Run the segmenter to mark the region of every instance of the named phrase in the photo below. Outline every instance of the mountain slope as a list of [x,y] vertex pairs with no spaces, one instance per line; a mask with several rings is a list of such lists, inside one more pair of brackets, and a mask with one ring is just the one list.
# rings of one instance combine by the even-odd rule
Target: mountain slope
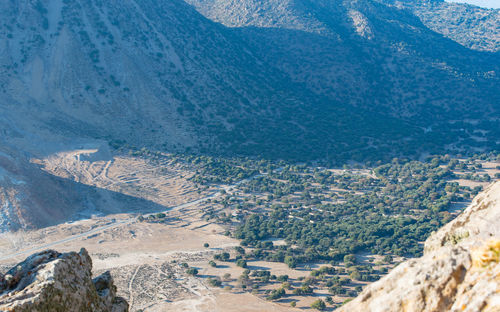
[[[421,152],[461,141],[468,135],[460,124],[456,132],[449,131],[447,121],[481,117],[486,112],[496,121],[499,100],[497,55],[471,51],[427,29],[418,18],[403,10],[368,0],[332,2],[318,0],[266,1],[192,0],[192,4],[205,15],[232,28],[228,28],[206,19],[183,1],[128,0],[120,2],[43,0],[39,1],[4,2],[0,6],[2,19],[10,22],[1,24],[0,65],[4,73],[0,78],[2,128],[17,134],[7,139],[19,146],[47,140],[57,141],[61,138],[85,137],[121,140],[137,146],[152,146],[159,149],[192,148],[203,152],[256,155],[286,158],[349,158],[356,154],[361,160],[374,152],[359,153],[360,149],[378,149],[380,154]],[[439,133],[424,134],[424,129],[439,129]]]
[[429,1],[425,0],[403,1],[384,0],[384,2],[409,10],[419,17],[424,24],[431,29],[471,49],[482,51],[498,52],[500,49],[500,10],[496,9],[488,9],[476,6],[459,3],[453,3],[442,0],[437,0]]
[[106,147],[106,142],[165,150],[192,148],[205,152],[300,159],[328,156],[333,159],[351,159],[353,154],[360,160],[367,155],[374,155],[375,146],[381,151],[414,146],[412,138],[401,143],[406,136],[421,129],[381,114],[373,115],[321,97],[292,82],[288,76],[261,60],[241,37],[224,27],[206,19],[183,1],[66,1],[58,0],[32,1],[24,0],[0,2],[0,16],[4,22],[0,24],[0,141],[0,231],[46,226],[99,213],[114,213],[152,208],[150,202],[48,175],[32,159],[44,159],[58,152],[75,150],[88,144],[97,144]]
[[471,113],[470,108],[472,102],[477,113],[498,109],[498,66],[500,59],[497,55],[470,51],[427,28],[419,19],[408,11],[369,0],[324,2],[320,0],[271,1],[189,0],[204,15],[229,27],[234,27],[259,53],[260,57],[288,75],[296,82],[305,84],[313,92],[359,107],[377,110],[388,110],[394,115],[400,117],[411,117],[420,123],[429,118],[445,120]]
[[[226,28],[206,19],[182,1],[122,1],[118,2],[45,0],[32,3],[28,1],[2,3],[0,9],[2,19],[10,22],[2,25],[0,31],[2,37],[0,65],[5,74],[0,77],[1,107],[1,128],[17,134],[5,138],[11,143],[36,152],[42,148],[34,142],[57,141],[66,138],[84,137],[120,140],[138,146],[152,146],[159,149],[167,149],[193,147],[201,151],[254,154],[264,153],[268,156],[301,158],[305,151],[315,151],[311,158],[337,153],[351,152],[360,148],[353,143],[366,136],[369,142],[398,142],[415,128],[383,114],[367,114],[363,111],[314,93],[291,80],[288,74],[269,65],[242,37]],[[394,125],[401,131],[395,131],[388,125]]]
[[[255,60],[217,26],[203,19],[181,1],[142,1],[139,6],[136,2],[66,1],[37,1],[5,2],[1,4],[2,19],[15,26],[4,24],[1,29],[3,40],[1,65],[6,74],[2,76],[3,114],[25,129],[29,127],[21,119],[36,119],[45,127],[78,135],[110,135],[120,138],[131,137],[146,142],[194,145],[195,137],[189,112],[202,110],[207,115],[214,114],[213,121],[217,123],[217,115],[227,109],[230,103],[239,108],[258,95],[273,92],[261,80],[266,81],[266,75],[257,77],[252,74],[266,71]],[[247,88],[241,89],[240,73],[247,63],[262,70],[249,73],[246,78]],[[159,138],[152,131],[164,132],[164,142],[157,142]],[[24,118],[14,115],[21,112]]]

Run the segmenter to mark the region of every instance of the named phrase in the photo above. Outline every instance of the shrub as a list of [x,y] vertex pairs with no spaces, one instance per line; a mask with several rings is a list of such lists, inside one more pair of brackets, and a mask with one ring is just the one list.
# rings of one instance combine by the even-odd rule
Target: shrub
[[326,305],[324,301],[320,299],[319,299],[315,301],[311,304],[311,308],[316,309],[321,311],[325,309],[326,307]]
[[194,276],[198,274],[198,270],[195,268],[190,268],[186,270],[186,273],[190,275]]
[[239,259],[238,261],[237,259],[236,265],[243,268],[247,268],[247,262],[245,260],[241,259]]
[[290,269],[291,268],[295,268],[297,264],[297,263],[296,259],[291,256],[286,256],[284,260],[284,263],[288,265]]
[[272,291],[271,294],[266,298],[269,300],[276,300],[282,297],[286,294],[285,290],[283,288],[279,288]]
[[216,278],[209,278],[208,280],[208,284],[213,287],[220,287],[222,284],[220,280]]
[[285,282],[288,281],[289,276],[287,275],[281,275],[277,277],[277,281],[281,282]]
[[244,253],[245,255],[245,249],[239,246],[237,246],[234,248],[236,252],[243,255]]

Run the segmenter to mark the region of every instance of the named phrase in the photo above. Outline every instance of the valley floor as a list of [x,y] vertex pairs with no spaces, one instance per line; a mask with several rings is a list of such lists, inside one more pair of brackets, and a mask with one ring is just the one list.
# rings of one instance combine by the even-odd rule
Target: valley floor
[[[313,295],[300,295],[288,291],[286,296],[273,301],[264,300],[271,291],[281,287],[283,281],[268,278],[265,283],[255,282],[253,290],[245,289],[241,280],[246,269],[236,265],[236,261],[217,261],[211,265],[214,258],[226,251],[234,259],[236,246],[240,246],[240,241],[227,235],[228,229],[234,230],[234,225],[230,225],[210,216],[226,212],[230,216],[233,212],[222,200],[230,195],[242,201],[258,202],[269,198],[269,194],[246,194],[238,181],[248,182],[263,174],[254,174],[244,179],[235,179],[225,183],[197,183],[195,178],[199,168],[173,160],[168,157],[142,157],[138,155],[119,155],[103,154],[96,150],[78,150],[54,155],[45,159],[36,160],[47,172],[62,178],[148,200],[164,208],[164,212],[152,212],[147,214],[121,213],[104,216],[95,211],[79,220],[37,230],[0,234],[0,271],[15,264],[34,252],[48,248],[60,251],[73,251],[85,247],[91,254],[96,275],[108,270],[112,273],[120,295],[128,300],[132,311],[290,311],[292,302],[296,302],[296,308],[309,309],[313,301],[331,296],[336,304],[342,304],[350,295],[331,295],[326,287],[317,287]],[[325,263],[314,263],[302,264],[293,269],[283,263],[248,258],[247,267],[251,272],[270,271],[272,275],[287,276],[291,288],[297,288]],[[380,256],[360,253],[355,261],[359,264],[375,265],[377,270],[390,269],[405,258],[399,256],[384,264]],[[464,177],[466,173],[457,171],[457,184],[470,187],[485,186],[488,182]],[[499,173],[498,162],[482,162],[482,172],[492,177]],[[371,170],[350,170],[352,174],[364,178],[377,179]],[[334,268],[348,277],[348,267],[343,263],[338,263]],[[350,189],[325,188],[325,194],[340,194]],[[347,289],[361,288],[368,283],[357,280],[350,283]],[[467,202],[451,203],[457,213],[463,209]],[[343,175],[347,170],[331,169],[332,174]],[[283,240],[273,239],[274,247],[286,244]],[[188,267],[198,270],[195,276],[188,274]],[[342,196],[331,195],[339,202],[343,202]],[[364,191],[359,189],[352,194],[363,195]],[[301,199],[298,194],[290,194],[291,198]],[[214,280],[220,281],[219,285],[211,286]],[[266,210],[257,205],[256,211]],[[247,247],[248,252],[256,249]],[[332,310],[336,306],[331,306],[326,309]],[[326,198],[327,203],[334,200]]]

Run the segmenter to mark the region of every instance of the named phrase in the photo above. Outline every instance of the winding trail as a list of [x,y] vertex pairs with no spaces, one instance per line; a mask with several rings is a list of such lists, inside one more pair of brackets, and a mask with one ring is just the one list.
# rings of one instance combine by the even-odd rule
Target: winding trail
[[129,308],[132,309],[134,301],[133,292],[133,284],[134,280],[142,266],[143,265],[139,265],[135,270],[129,282],[128,288],[129,294],[129,301],[128,299],[129,304]]
[[124,220],[111,222],[107,224],[93,229],[89,231],[78,234],[73,235],[60,240],[41,245],[36,246],[31,248],[19,251],[9,254],[0,256],[0,261],[8,260],[15,257],[27,254],[31,254],[38,251],[48,249],[54,246],[79,239],[84,237],[110,229],[132,223],[135,219],[133,218]]

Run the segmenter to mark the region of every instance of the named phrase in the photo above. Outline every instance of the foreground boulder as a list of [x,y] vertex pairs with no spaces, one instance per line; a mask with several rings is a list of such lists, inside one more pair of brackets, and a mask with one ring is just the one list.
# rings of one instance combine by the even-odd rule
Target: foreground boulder
[[500,311],[500,182],[497,182],[476,197],[471,205],[458,217],[429,238],[426,242],[423,257],[407,261],[399,265],[388,275],[377,282],[370,285],[355,299],[342,307],[339,311],[360,312],[396,311],[415,312],[468,311]]
[[86,250],[82,249],[79,253],[73,252],[61,254],[53,250],[49,250],[34,254],[8,271],[5,275],[0,275],[0,311],[106,311],[119,312],[128,311],[128,303],[123,299],[116,296],[116,290],[111,275],[107,272],[92,280],[92,264],[91,259]]

